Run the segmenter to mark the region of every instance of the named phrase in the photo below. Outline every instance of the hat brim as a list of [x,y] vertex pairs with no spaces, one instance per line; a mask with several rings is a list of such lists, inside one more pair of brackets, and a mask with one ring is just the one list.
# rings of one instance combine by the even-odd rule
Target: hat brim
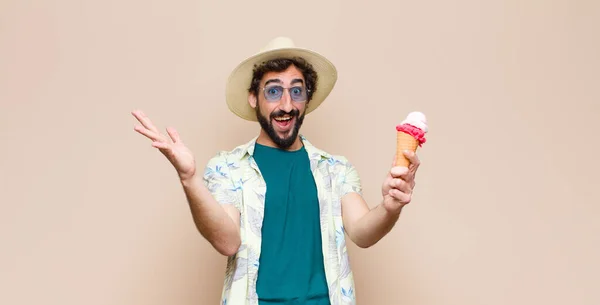
[[251,84],[254,67],[266,61],[278,58],[287,58],[300,57],[310,63],[317,74],[316,90],[313,94],[312,98],[307,105],[306,114],[310,113],[320,106],[331,92],[337,80],[337,70],[333,64],[326,58],[320,54],[310,50],[301,48],[294,47],[292,48],[284,48],[263,52],[250,57],[239,64],[231,73],[226,86],[226,102],[229,108],[233,113],[242,118],[251,121],[257,121],[255,110],[248,103],[249,88]]

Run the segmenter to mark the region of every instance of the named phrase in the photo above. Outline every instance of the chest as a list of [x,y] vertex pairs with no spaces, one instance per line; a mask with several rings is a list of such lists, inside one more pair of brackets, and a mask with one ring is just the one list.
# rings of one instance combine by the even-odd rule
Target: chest
[[320,159],[312,158],[307,160],[307,164],[301,164],[289,165],[280,169],[276,168],[259,167],[257,162],[250,157],[243,164],[232,171],[232,179],[240,181],[242,194],[242,204],[249,218],[253,216],[249,214],[254,214],[259,218],[263,218],[266,196],[287,196],[291,195],[317,198],[322,213],[341,215],[340,198],[341,188],[344,178],[343,167],[327,159]]

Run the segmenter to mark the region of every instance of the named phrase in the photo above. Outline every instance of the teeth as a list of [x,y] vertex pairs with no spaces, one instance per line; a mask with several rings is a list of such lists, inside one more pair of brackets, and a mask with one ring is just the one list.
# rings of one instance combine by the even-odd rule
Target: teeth
[[286,121],[291,119],[291,117],[283,117],[281,118],[275,118],[275,120],[280,121]]

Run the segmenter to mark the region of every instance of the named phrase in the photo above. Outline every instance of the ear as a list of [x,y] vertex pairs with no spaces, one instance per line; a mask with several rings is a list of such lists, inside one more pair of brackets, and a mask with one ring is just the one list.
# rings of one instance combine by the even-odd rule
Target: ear
[[252,108],[256,108],[257,100],[256,96],[252,93],[251,92],[248,96],[248,102]]

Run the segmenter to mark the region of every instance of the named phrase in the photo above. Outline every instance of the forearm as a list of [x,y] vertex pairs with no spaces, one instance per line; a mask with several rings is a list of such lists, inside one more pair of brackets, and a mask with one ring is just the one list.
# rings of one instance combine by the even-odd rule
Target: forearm
[[201,235],[220,253],[226,256],[230,256],[236,253],[240,245],[241,241],[239,227],[225,210],[223,206],[216,201],[208,189],[204,184],[201,177],[196,175],[190,178],[180,180],[190,207],[194,222]]
[[372,246],[375,244],[391,231],[399,218],[401,210],[401,208],[396,211],[391,212],[384,208],[383,204],[380,204],[361,217],[356,223],[353,232],[353,239],[358,246],[362,248],[367,248]]

